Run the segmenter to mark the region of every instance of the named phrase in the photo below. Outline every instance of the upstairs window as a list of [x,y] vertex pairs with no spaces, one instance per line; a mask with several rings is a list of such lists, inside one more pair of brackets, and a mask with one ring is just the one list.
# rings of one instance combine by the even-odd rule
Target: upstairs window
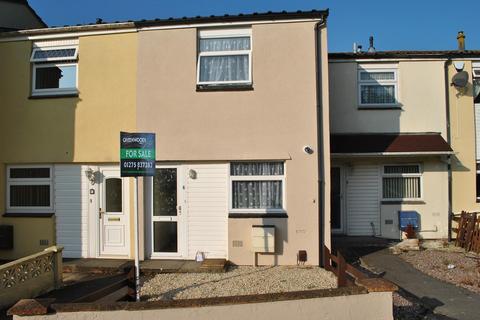
[[251,29],[230,29],[228,30],[201,30],[199,33],[199,49],[197,67],[197,84],[204,85],[251,84]]
[[65,46],[63,47],[48,47],[34,48],[31,56],[32,68],[32,96],[51,95],[74,94],[78,93],[77,86],[77,70],[78,46]]
[[416,165],[385,165],[383,168],[382,186],[383,200],[417,200],[421,199],[422,193],[422,186],[421,177],[422,177],[420,165],[414,164]]
[[389,69],[377,68],[373,69],[360,68],[358,71],[358,91],[359,107],[382,107],[395,106],[398,104],[397,71],[396,69]]
[[9,166],[7,170],[7,211],[18,212],[28,211],[43,212],[50,212],[53,210],[52,189],[52,168],[49,166]]

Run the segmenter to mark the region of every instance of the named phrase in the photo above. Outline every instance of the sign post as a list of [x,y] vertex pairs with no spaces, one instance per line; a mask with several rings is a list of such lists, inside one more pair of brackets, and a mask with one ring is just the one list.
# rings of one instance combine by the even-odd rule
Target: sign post
[[138,176],[146,177],[155,176],[155,133],[132,133],[120,132],[120,165],[121,177],[135,177],[134,202],[134,236],[135,270],[135,291],[136,301],[140,301],[139,287],[140,283],[139,254],[139,241],[138,218]]

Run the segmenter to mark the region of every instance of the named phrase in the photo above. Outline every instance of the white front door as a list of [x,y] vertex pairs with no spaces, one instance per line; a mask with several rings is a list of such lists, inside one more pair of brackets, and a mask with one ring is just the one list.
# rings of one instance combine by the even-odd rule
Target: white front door
[[183,205],[184,200],[183,193],[184,184],[183,181],[183,171],[181,166],[157,166],[155,175],[150,189],[152,198],[150,212],[151,257],[166,258],[185,258],[186,246],[186,228],[185,217]]
[[121,178],[119,168],[100,168],[99,195],[99,209],[98,213],[99,223],[99,247],[100,256],[128,256],[130,248],[129,245],[130,234],[129,229],[129,178]]

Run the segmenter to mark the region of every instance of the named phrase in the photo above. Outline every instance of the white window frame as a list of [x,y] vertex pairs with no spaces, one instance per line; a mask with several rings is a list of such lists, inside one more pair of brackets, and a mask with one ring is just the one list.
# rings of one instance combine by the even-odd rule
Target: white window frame
[[[388,164],[382,165],[381,184],[381,195],[382,201],[423,201],[424,192],[423,183],[423,172],[422,165],[417,163],[403,163],[399,164]],[[383,193],[384,195],[383,188],[383,178],[392,178],[395,177],[420,177],[420,198],[384,198]],[[392,166],[417,166],[419,170],[419,173],[385,173],[385,167],[389,167]]]
[[[56,46],[52,47],[44,47],[34,48],[31,55],[30,61],[34,63],[37,62],[43,62],[58,61],[73,60],[77,60],[78,56],[78,47],[76,46]],[[59,50],[63,50],[66,49],[75,49],[74,55],[70,57],[56,57],[38,58],[34,58],[36,52],[38,51]]]
[[[31,92],[32,96],[46,96],[53,95],[78,94],[78,78],[79,74],[78,61],[78,46],[74,45],[70,45],[66,46],[54,46],[33,48],[30,60],[32,64],[32,87]],[[75,87],[73,88],[58,88],[36,89],[36,75],[37,69],[41,68],[50,67],[63,67],[65,66],[75,66],[76,70]],[[54,57],[48,58],[34,59],[34,55],[36,51],[43,50],[59,50],[62,49],[75,49],[75,54],[71,57]]]
[[[475,186],[477,185],[477,181],[478,177],[477,177],[480,173],[480,168],[479,166],[480,162],[477,158],[476,165],[476,167]],[[476,198],[477,202],[480,202],[480,197],[476,196]],[[478,191],[476,189],[476,194],[477,196]]]
[[[359,67],[357,71],[357,92],[358,104],[359,108],[366,107],[372,108],[379,107],[377,108],[391,107],[395,107],[399,105],[398,84],[398,69],[390,67]],[[362,103],[361,94],[362,90],[362,86],[371,86],[374,85],[393,85],[394,87],[395,103]],[[394,80],[361,80],[361,73],[376,73],[393,72],[394,76]]]
[[[10,213],[20,212],[25,213],[54,213],[53,176],[53,166],[49,165],[8,165],[6,172],[6,211]],[[48,184],[50,188],[50,206],[46,207],[34,206],[36,207],[27,207],[11,206],[10,201],[10,186],[15,185],[46,185]],[[10,178],[10,170],[16,168],[48,168],[50,173],[49,178]]]
[[[253,43],[252,39],[251,28],[246,29],[228,29],[206,30],[200,30],[198,33],[198,39],[226,38],[249,37],[250,39],[250,50],[222,51],[218,51],[200,52],[200,46],[198,50],[197,65],[197,85],[211,85],[234,84],[252,84],[252,51]],[[247,80],[221,81],[200,81],[200,61],[201,57],[212,56],[228,56],[231,55],[248,55],[249,63],[249,71]]]
[[[287,172],[286,163],[285,161],[238,161],[243,163],[246,162],[258,163],[269,162],[283,162],[283,175],[259,175],[241,176],[237,176],[231,175],[231,165],[236,162],[229,163],[228,171],[229,173],[229,195],[228,199],[229,203],[229,213],[256,213],[260,214],[277,213],[286,213],[286,176]],[[274,209],[260,209],[238,208],[233,208],[233,181],[282,181],[282,208]]]
[[[68,63],[57,63],[37,64],[33,64],[32,77],[32,95],[37,96],[47,95],[62,94],[74,94],[78,93],[78,64],[75,62],[70,62]],[[36,89],[36,75],[37,69],[41,68],[50,67],[61,67],[64,66],[76,66],[76,71],[75,88],[54,88],[40,89]]]

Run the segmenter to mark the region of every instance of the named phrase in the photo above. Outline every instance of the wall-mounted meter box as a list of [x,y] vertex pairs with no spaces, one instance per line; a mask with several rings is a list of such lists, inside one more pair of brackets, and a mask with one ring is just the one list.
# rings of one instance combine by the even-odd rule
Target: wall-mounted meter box
[[252,228],[252,251],[258,253],[275,253],[275,226],[265,225],[253,225]]

